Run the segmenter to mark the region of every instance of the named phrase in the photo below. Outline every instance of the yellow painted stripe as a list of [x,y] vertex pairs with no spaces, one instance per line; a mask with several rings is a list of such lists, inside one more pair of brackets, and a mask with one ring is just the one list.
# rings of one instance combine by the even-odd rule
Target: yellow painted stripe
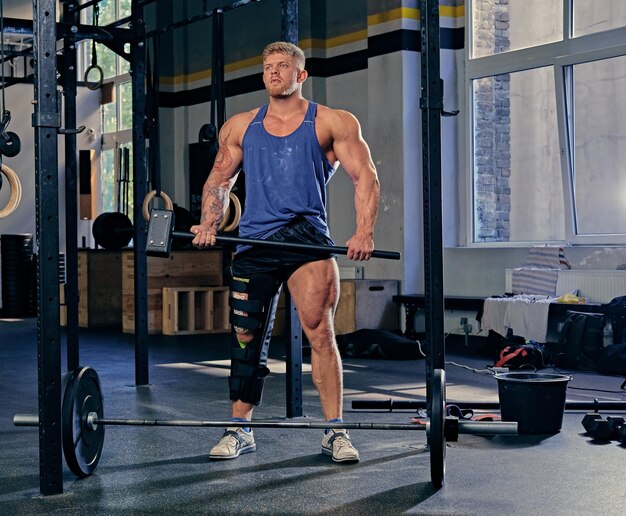
[[411,19],[419,19],[419,9],[415,8],[400,7],[400,8],[393,9],[388,11],[371,15],[368,16],[368,26],[380,24],[404,18]]
[[347,44],[363,41],[367,39],[367,29],[362,30],[326,39],[320,39],[310,38],[299,41],[299,45],[303,50],[314,49],[328,49]]
[[[418,20],[420,17],[420,12],[418,8],[399,7],[401,8],[398,8],[368,16],[368,26],[370,26],[397,20],[400,19],[409,19]],[[465,16],[465,8],[464,4],[459,6],[440,6],[439,8],[440,16],[445,17],[457,18]]]
[[[366,40],[368,35],[367,30],[361,30],[327,39],[311,38],[300,40],[299,45],[303,50],[316,49],[325,50],[343,45]],[[368,26],[384,23],[401,19],[419,19],[420,14],[417,8],[402,7],[368,16]],[[206,69],[194,73],[178,75],[174,77],[161,77],[161,83],[168,85],[176,85],[203,80],[208,80],[211,76],[211,69]],[[261,56],[253,57],[225,64],[225,73],[233,72],[262,64]],[[463,17],[465,13],[465,5],[458,6],[439,6],[440,16],[455,18]]]

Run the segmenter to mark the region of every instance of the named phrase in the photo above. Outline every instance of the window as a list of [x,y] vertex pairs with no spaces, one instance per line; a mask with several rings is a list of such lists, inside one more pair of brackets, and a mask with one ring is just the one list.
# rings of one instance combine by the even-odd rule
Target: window
[[626,26],[626,2],[622,0],[574,0],[573,35],[577,36],[599,32]]
[[508,51],[532,47],[562,39],[563,29],[563,0],[524,0],[523,2],[495,0],[473,0],[472,5],[472,57],[482,57]]
[[[97,64],[103,70],[104,83],[101,89],[101,110],[103,138],[100,160],[100,185],[101,203],[103,211],[121,211],[133,218],[132,169],[132,157],[127,167],[124,158],[124,149],[128,149],[125,156],[132,156],[132,91],[130,75],[130,66],[127,60],[121,57],[102,44],[96,44],[96,54]],[[97,4],[97,25],[104,26],[131,15],[131,0],[103,0]],[[83,45],[82,51],[85,58],[86,68],[92,61],[91,40]],[[90,24],[94,21],[93,8],[87,8],[84,13],[85,23]]]
[[551,242],[611,244],[626,243],[626,177],[623,164],[626,157],[626,1],[602,1],[602,10],[596,0],[532,0],[521,2],[494,0],[470,0],[468,10],[468,58],[465,69],[470,111],[468,161],[471,173],[471,225],[466,242],[474,244],[493,243],[521,244]]
[[626,225],[626,117],[626,55],[615,58],[578,64],[573,67],[573,92],[575,146],[574,155],[574,196],[577,230],[582,234],[603,234],[624,233]]
[[562,236],[564,223],[563,192],[561,176],[553,70],[544,67],[535,69],[473,80],[474,116],[474,194],[476,226],[476,241],[508,241],[512,235],[518,240],[557,240]]

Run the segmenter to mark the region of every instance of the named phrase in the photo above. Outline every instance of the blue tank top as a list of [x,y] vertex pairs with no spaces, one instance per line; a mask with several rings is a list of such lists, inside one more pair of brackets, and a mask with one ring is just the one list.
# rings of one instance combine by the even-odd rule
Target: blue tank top
[[262,124],[269,105],[262,106],[248,127],[243,138],[243,165],[246,189],[245,209],[239,224],[239,236],[247,238],[266,238],[297,217],[304,217],[328,237],[329,231],[326,218],[326,185],[334,173],[334,167],[328,160],[319,144],[315,129],[316,103],[310,102],[304,120],[297,129],[287,136],[275,136],[268,133]]

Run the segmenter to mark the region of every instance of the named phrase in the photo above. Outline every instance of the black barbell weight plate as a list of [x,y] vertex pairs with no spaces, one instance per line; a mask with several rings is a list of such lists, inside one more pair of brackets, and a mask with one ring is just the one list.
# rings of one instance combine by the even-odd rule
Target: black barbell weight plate
[[0,134],[0,153],[5,156],[10,157],[14,157],[18,155],[21,149],[21,142],[19,136],[13,132],[9,131],[4,133]]
[[133,236],[133,225],[129,217],[119,212],[106,212],[98,216],[94,221],[92,228],[92,234],[96,243],[101,247],[108,250],[119,250],[128,246]]
[[95,370],[89,367],[80,367],[74,371],[68,381],[63,398],[62,415],[62,432],[63,449],[66,462],[70,470],[77,476],[81,478],[91,475],[95,470],[100,459],[104,442],[104,425],[98,425],[94,428],[88,424],[87,417],[91,412],[95,412],[99,418],[104,418],[103,400],[98,376]]
[[446,439],[445,438],[445,371],[441,369],[434,369],[432,377],[431,396],[431,411],[428,438],[428,442],[430,453],[430,459],[431,481],[435,489],[439,489],[444,485],[445,471]]

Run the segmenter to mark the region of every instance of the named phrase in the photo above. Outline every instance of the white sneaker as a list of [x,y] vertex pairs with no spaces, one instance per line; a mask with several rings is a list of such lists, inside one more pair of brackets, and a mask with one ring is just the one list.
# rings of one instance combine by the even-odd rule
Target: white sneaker
[[329,433],[325,434],[322,440],[322,453],[329,456],[332,456],[333,461],[338,462],[359,462],[359,454],[355,447],[352,444],[346,430],[342,429],[331,429]]
[[256,450],[256,446],[252,430],[249,432],[244,431],[242,427],[230,427],[225,430],[218,444],[211,449],[209,455],[210,459],[232,459],[236,458],[241,454],[253,452]]

